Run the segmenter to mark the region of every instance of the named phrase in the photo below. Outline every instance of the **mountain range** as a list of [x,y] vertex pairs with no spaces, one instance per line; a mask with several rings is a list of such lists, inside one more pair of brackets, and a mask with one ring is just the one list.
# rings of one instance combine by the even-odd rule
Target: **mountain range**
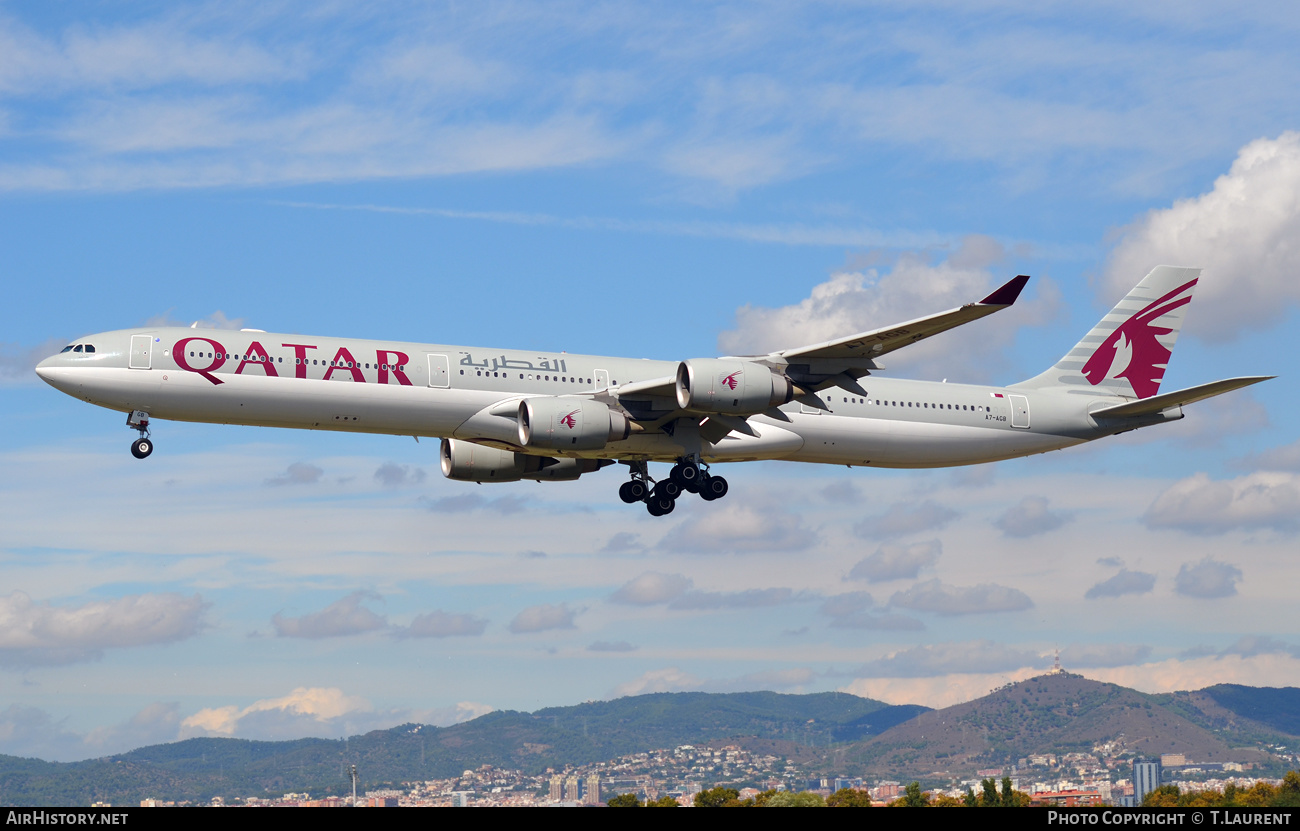
[[407,724],[341,740],[311,739],[271,742],[226,738],[198,738],[141,748],[119,755],[66,764],[0,755],[0,801],[10,804],[73,805],[102,800],[125,805],[147,797],[187,800],[293,792],[342,793],[349,764],[365,769],[368,780],[398,783],[452,777],[485,764],[534,774],[682,744],[732,743],[797,760],[803,769],[833,775],[935,780],[972,775],[978,769],[1006,767],[1031,754],[1088,751],[1096,744],[1113,741],[1138,754],[1180,753],[1199,761],[1238,761],[1280,771],[1279,747],[1292,745],[1300,734],[1300,689],[1219,685],[1196,691],[1152,695],[1063,673],[1045,675],[1001,688],[981,698],[939,710],[913,705],[893,705],[844,693],[785,695],[769,692],[719,694],[659,693],[526,712],[498,711],[449,727]]

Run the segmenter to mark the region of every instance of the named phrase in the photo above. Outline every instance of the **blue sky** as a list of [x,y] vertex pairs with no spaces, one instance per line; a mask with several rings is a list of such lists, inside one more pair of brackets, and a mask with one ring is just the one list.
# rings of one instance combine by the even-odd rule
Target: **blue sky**
[[[291,3],[0,5],[0,397],[0,574],[0,752],[73,760],[191,735],[337,736],[414,719],[446,724],[495,708],[527,709],[652,690],[847,690],[895,701],[945,705],[1043,669],[1058,647],[1067,668],[1155,692],[1225,682],[1293,686],[1300,677],[1300,616],[1294,605],[1300,452],[1293,381],[1300,260],[1300,62],[1293,47],[1300,17],[1288,4],[1092,4],[696,4],[662,7],[615,3],[379,4],[362,9]],[[1184,421],[1066,452],[960,471],[886,472],[757,463],[728,469],[732,495],[655,520],[618,502],[610,469],[573,483],[470,486],[442,479],[433,441],[156,423],[157,452],[144,464],[129,457],[122,419],[41,385],[30,367],[74,336],[160,320],[280,331],[682,359],[759,343],[775,348],[880,326],[975,299],[1017,272],[1035,277],[1013,310],[890,357],[896,376],[1011,383],[1054,363],[1148,268],[1163,262],[1206,268],[1165,381],[1166,390],[1239,374],[1279,374],[1278,380],[1190,408]]]

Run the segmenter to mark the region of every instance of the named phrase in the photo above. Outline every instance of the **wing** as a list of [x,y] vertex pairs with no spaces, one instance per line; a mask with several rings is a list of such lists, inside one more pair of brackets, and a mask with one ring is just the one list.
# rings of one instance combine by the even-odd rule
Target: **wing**
[[859,360],[864,369],[870,369],[871,359],[1009,307],[1015,302],[1030,277],[1021,274],[1012,279],[979,302],[966,304],[958,308],[884,328],[822,343],[772,353],[772,357],[782,357],[789,363],[803,363],[814,360],[854,362]]
[[[910,344],[1012,306],[1030,277],[1022,275],[1012,279],[979,302],[890,327],[822,343],[756,356],[735,359],[762,364],[789,378],[795,386],[795,399],[806,405],[822,409],[827,407],[816,393],[835,385],[860,395],[865,395],[857,379],[879,368],[872,359]],[[683,415],[676,402],[675,376],[666,376],[632,383],[610,390],[607,394],[618,401],[632,419],[653,429]],[[714,423],[707,438],[714,440],[731,431],[750,432],[743,416],[713,415],[703,420]],[[773,418],[784,419],[778,409],[774,407],[766,411]]]

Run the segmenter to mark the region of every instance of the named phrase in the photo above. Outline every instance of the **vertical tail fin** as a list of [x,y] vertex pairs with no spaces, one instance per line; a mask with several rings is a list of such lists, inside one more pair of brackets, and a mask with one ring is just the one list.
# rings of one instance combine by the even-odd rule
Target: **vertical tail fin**
[[1157,394],[1200,273],[1200,269],[1158,265],[1134,288],[1065,356],[1047,371],[1018,385],[1029,388],[1068,387],[1099,394],[1144,399]]

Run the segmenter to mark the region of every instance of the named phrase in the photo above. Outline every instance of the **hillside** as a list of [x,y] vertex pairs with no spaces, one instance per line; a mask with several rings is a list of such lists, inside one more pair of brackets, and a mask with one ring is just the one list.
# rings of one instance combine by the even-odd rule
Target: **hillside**
[[1098,743],[1115,741],[1136,754],[1184,753],[1191,760],[1269,762],[1260,745],[1290,744],[1300,724],[1300,690],[1220,685],[1197,691],[1154,696],[1068,674],[1048,674],[1002,688],[982,698],[937,711],[913,705],[893,706],[843,693],[788,695],[765,692],[727,694],[661,693],[524,712],[500,711],[448,728],[411,724],[341,740],[307,739],[279,742],[203,738],[141,748],[118,756],[67,764],[0,756],[0,799],[11,804],[72,805],[103,799],[122,805],[149,796],[196,801],[216,796],[278,795],[286,792],[343,793],[347,788],[346,766],[357,763],[371,785],[450,778],[483,765],[534,773],[609,760],[628,754],[683,745],[733,744],[794,762],[807,773],[926,780],[969,777],[983,768],[1004,768],[1034,753],[1088,752]]
[[846,749],[844,760],[860,765],[864,771],[895,776],[932,777],[1010,765],[1034,753],[1087,752],[1096,744],[1118,738],[1128,750],[1143,755],[1180,752],[1193,759],[1223,761],[1262,761],[1267,755],[1258,750],[1236,747],[1220,735],[1137,691],[1068,674],[1040,676],[1006,687],[977,700],[926,713]]
[[314,739],[280,742],[203,738],[141,748],[118,756],[67,764],[0,756],[0,791],[5,802],[53,805],[86,804],[97,799],[128,802],[165,793],[173,800],[207,799],[215,795],[261,795],[298,791],[343,793],[348,764],[358,764],[373,781],[401,782],[450,777],[485,764],[533,773],[598,761],[647,750],[747,736],[797,745],[827,746],[839,733],[858,734],[890,726],[924,708],[898,707],[844,693],[799,695],[754,692],[730,694],[664,693],[545,709],[532,713],[500,711],[448,728],[409,724],[340,741]]

